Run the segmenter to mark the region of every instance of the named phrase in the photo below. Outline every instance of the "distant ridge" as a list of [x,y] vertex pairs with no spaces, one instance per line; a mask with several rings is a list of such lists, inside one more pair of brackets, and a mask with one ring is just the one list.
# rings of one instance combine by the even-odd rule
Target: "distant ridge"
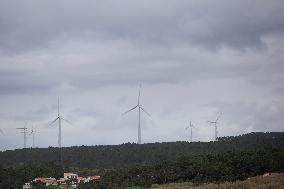
[[[205,154],[212,154],[230,151],[254,151],[279,149],[284,150],[284,132],[269,132],[265,133],[261,132],[255,132],[237,136],[219,137],[217,142],[192,142],[192,143],[183,141],[158,143],[151,143],[138,145],[133,143],[127,143],[119,145],[78,146],[68,147],[62,148],[63,152],[63,158],[64,166],[69,167],[88,168],[92,168],[96,169],[101,168],[107,168],[126,167],[136,165],[145,165],[154,163],[165,160],[173,160],[182,156],[191,156]],[[38,163],[56,161],[58,160],[58,150],[54,147],[50,147],[48,148],[34,148],[11,150],[0,152],[0,164],[4,167],[14,166],[25,163]]]

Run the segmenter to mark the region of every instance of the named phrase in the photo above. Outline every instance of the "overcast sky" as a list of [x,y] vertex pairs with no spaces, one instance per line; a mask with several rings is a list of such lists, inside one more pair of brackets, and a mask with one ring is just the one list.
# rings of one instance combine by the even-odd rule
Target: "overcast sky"
[[[0,127],[6,135],[0,137],[0,150],[23,148],[23,136],[16,128],[21,127],[28,121],[28,130],[33,126],[40,132],[36,135],[36,146],[40,147],[57,146],[58,124],[45,128],[57,115],[57,96],[61,99],[61,115],[73,124],[63,122],[62,146],[83,145],[118,144],[129,142],[137,142],[137,130],[138,112],[134,111],[121,117],[121,113],[136,105],[139,85],[142,84],[141,103],[151,116],[141,114],[142,143],[189,140],[190,134],[185,128],[191,119],[195,127],[193,135],[195,141],[209,141],[214,139],[214,127],[205,121],[216,119],[219,112],[223,112],[219,124],[219,136],[238,135],[251,132],[283,131],[284,109],[284,0],[278,0],[162,0],[145,0],[141,1],[125,0],[105,0],[101,1],[87,0],[50,0],[46,1],[32,0],[25,1],[9,0],[0,0]],[[32,137],[28,136],[28,146],[32,145]]]

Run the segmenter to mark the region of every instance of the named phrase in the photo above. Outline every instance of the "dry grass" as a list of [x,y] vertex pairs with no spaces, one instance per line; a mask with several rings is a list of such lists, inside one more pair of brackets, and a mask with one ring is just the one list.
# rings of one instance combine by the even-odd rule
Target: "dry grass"
[[220,184],[208,184],[200,186],[194,186],[193,183],[188,182],[182,183],[175,183],[163,185],[154,185],[150,188],[155,189],[284,189],[284,173],[273,173],[272,175],[264,177],[263,176],[259,176],[248,179],[244,181],[228,182],[227,182]]

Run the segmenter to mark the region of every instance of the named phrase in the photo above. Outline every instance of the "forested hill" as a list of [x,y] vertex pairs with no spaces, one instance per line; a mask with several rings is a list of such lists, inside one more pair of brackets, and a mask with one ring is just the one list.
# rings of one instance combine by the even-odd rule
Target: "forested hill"
[[[119,145],[91,146],[76,146],[63,148],[63,158],[64,166],[68,167],[89,168],[112,168],[125,166],[142,165],[150,164],[165,160],[173,160],[183,156],[193,156],[203,154],[207,154],[220,153],[230,151],[252,151],[280,149],[284,151],[284,132],[279,132],[263,133],[257,132],[234,137],[225,137],[219,138],[217,142],[195,142],[191,143],[187,142],[152,143],[139,145],[128,143]],[[49,147],[49,148],[22,149],[0,152],[0,164],[5,167],[14,166],[25,163],[35,163],[55,161],[58,160],[58,148]]]

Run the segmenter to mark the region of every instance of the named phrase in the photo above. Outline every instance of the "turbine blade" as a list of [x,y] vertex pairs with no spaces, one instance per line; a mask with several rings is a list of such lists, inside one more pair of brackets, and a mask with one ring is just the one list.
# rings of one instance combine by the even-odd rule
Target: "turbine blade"
[[133,110],[137,108],[138,106],[137,104],[136,106],[127,111],[121,114],[124,115]]
[[0,133],[4,136],[5,135],[2,129],[0,127]]
[[138,98],[137,104],[140,104],[140,91],[139,89]]
[[40,126],[43,128],[49,128],[54,127],[56,126],[52,123],[53,124],[47,124]]
[[189,127],[188,125],[185,129],[187,129],[185,130],[189,129]]
[[71,122],[62,117],[60,118],[69,124],[72,125],[73,125]]
[[29,121],[26,121],[24,127],[25,130],[26,128],[26,127]]
[[150,117],[152,116],[144,109],[143,108],[141,105],[140,108]]
[[60,106],[59,95],[58,97],[58,116],[59,118]]
[[43,125],[40,127],[45,128],[50,128],[52,126],[48,124],[44,124],[46,125]]
[[56,122],[59,118],[58,116],[56,119],[49,124],[49,126]]
[[220,118],[222,113],[220,113],[217,118],[215,122],[217,123],[219,119]]
[[139,87],[138,100],[138,105],[140,105],[140,101],[141,91],[141,87],[142,87],[140,83]]

